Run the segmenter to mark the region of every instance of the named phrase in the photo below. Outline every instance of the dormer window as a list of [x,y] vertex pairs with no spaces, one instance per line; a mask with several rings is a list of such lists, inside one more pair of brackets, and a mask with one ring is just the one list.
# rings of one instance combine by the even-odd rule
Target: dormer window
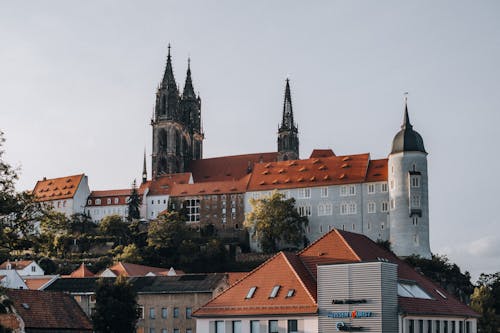
[[293,297],[295,293],[295,289],[289,289],[286,296],[287,298],[292,297]]
[[269,298],[275,298],[278,294],[279,291],[281,287],[280,285],[275,285],[277,286],[274,286],[270,294]]
[[109,198],[108,197],[107,202],[108,205],[111,204],[111,199]]
[[256,286],[252,287],[251,287],[248,292],[245,298],[246,299],[251,299],[253,296],[257,288]]

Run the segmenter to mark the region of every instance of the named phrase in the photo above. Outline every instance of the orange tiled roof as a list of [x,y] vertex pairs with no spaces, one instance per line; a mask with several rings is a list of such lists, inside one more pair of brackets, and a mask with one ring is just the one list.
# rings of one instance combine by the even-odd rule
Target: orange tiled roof
[[313,158],[302,160],[294,160],[256,164],[249,183],[248,191],[252,191],[321,186],[344,184],[360,183],[366,180],[367,171],[369,163],[369,154],[357,154],[359,155],[342,156],[338,156],[323,158]]
[[250,176],[251,175],[245,175],[241,180],[235,181],[201,182],[203,183],[185,184],[174,184],[171,191],[170,195],[174,197],[187,196],[199,195],[203,195],[239,193],[245,193]]
[[38,181],[35,186],[33,193],[38,201],[47,201],[65,199],[73,198],[80,183],[84,176],[84,174],[70,176],[50,179],[46,179]]
[[27,276],[23,277],[23,279],[29,290],[38,290],[43,286],[55,278],[55,276],[52,276],[49,275],[45,276]]
[[191,173],[180,173],[178,174],[170,174],[161,176],[151,181],[149,185],[149,190],[148,195],[168,195],[171,191],[174,184],[188,184],[191,177]]
[[249,173],[249,167],[252,168],[255,164],[276,161],[278,154],[277,152],[272,152],[268,153],[259,153],[211,158],[191,161],[187,169],[192,172],[194,181],[195,183],[234,180],[240,179]]
[[314,149],[311,154],[310,157],[311,158],[320,158],[331,157],[336,156],[332,149]]
[[141,265],[122,262],[119,262],[108,268],[115,273],[117,276],[122,275],[128,277],[144,276],[151,272],[156,274],[167,271],[165,268],[161,268]]
[[33,260],[28,260],[10,261],[8,260],[0,264],[0,269],[7,269],[7,264],[9,264],[10,262],[11,268],[12,269],[17,270],[21,270],[23,269],[32,263],[33,263]]
[[[243,278],[234,284],[195,312],[194,315],[200,317],[226,315],[255,315],[278,314],[315,314],[317,311],[315,283],[297,258],[295,254],[280,252]],[[281,285],[280,290],[275,298],[269,298],[271,292],[276,285]],[[253,297],[246,299],[247,295],[251,287],[257,287]],[[288,291],[294,289],[293,296],[287,297]]]
[[380,159],[378,160],[370,160],[366,177],[366,182],[388,181],[388,159]]
[[244,277],[250,273],[248,272],[227,272],[228,282],[229,286],[233,285],[235,283],[240,280]]
[[96,275],[90,271],[85,265],[83,262],[79,267],[68,276],[64,276],[64,277],[73,278],[77,278],[92,277]]

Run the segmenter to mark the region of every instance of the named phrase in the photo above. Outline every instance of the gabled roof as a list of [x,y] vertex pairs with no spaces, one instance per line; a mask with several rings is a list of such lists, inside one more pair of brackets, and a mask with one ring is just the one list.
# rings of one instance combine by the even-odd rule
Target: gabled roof
[[366,177],[366,182],[370,182],[387,181],[388,179],[388,159],[380,159],[376,160],[370,160]]
[[245,175],[241,180],[233,181],[204,182],[200,183],[188,184],[177,184],[173,185],[170,195],[174,197],[190,196],[211,195],[231,194],[238,193],[245,193],[250,176],[251,175]]
[[33,193],[38,201],[48,201],[66,199],[73,198],[78,188],[78,187],[84,176],[84,174],[78,174],[78,175],[56,178],[48,179],[44,179],[37,182],[33,191]]
[[180,173],[176,174],[169,174],[158,177],[150,182],[148,196],[153,195],[169,195],[171,191],[174,184],[189,184],[191,177],[191,173]]
[[12,266],[9,269],[21,270],[28,266],[34,262],[33,260],[22,260],[10,261],[8,260],[0,264],[0,269],[7,269],[7,265],[9,264]]
[[128,277],[145,276],[149,273],[158,273],[164,272],[169,270],[162,268],[154,267],[141,265],[122,262],[118,262],[109,268],[116,276],[124,276]]
[[278,156],[278,152],[270,152],[266,153],[259,153],[211,158],[191,161],[188,166],[188,171],[192,171],[194,183],[234,180],[240,179],[249,173],[254,166],[259,163],[264,163],[276,161]]
[[64,278],[69,277],[79,278],[88,277],[92,277],[96,275],[90,271],[85,265],[83,262],[80,266],[69,275],[67,276],[63,276]]
[[[125,189],[103,190],[91,191],[90,196],[89,194],[88,200],[90,200],[90,204],[87,204],[87,206],[102,206],[123,205],[127,205],[127,198],[131,195],[132,189],[128,188],[129,189]],[[150,180],[146,182],[141,184],[137,189],[137,193],[141,196],[143,195],[150,184]],[[101,203],[96,205],[95,199],[101,199]],[[110,204],[107,203],[107,198],[112,199]],[[114,203],[116,198],[118,198],[118,203]]]
[[[316,292],[316,285],[312,277],[305,269],[295,254],[280,252],[243,278],[239,280],[230,287],[192,314],[197,317],[206,317],[252,315],[293,314],[314,314],[318,311],[315,298]],[[269,297],[275,286],[281,286],[275,298]],[[246,298],[252,287],[256,287],[252,297]],[[292,297],[287,297],[288,292],[294,290]]]
[[43,290],[45,286],[53,281],[59,277],[58,275],[43,275],[39,276],[24,276],[22,277],[29,290]]
[[253,191],[307,187],[360,183],[366,181],[366,177],[369,163],[369,153],[364,154],[345,156],[337,156],[322,158],[312,158],[301,160],[294,160],[275,162],[256,164],[248,186],[248,191]]
[[314,149],[311,154],[310,157],[311,158],[320,158],[331,157],[336,156],[332,149]]
[[92,324],[83,311],[73,298],[66,294],[59,292],[51,292],[32,290],[6,290],[6,294],[12,301],[14,307],[23,320],[27,329],[38,329],[53,330],[62,329],[92,332]]

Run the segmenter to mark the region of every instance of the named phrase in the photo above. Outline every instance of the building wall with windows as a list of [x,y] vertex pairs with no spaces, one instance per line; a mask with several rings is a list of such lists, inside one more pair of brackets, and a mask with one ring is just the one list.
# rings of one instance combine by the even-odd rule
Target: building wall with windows
[[318,320],[317,316],[291,316],[275,316],[271,317],[259,316],[245,317],[223,318],[219,320],[201,318],[196,320],[197,328],[198,332],[217,333],[318,333]]
[[[311,243],[333,228],[365,234],[373,240],[389,240],[390,229],[389,220],[389,194],[387,190],[387,182],[372,182],[366,183],[300,188],[294,188],[279,190],[287,198],[295,197],[296,207],[300,214],[308,217],[309,224],[306,228],[306,236]],[[253,191],[245,193],[245,213],[250,212],[252,208],[249,202],[251,198],[256,199],[271,195],[272,191]],[[254,238],[250,243],[254,250],[258,250],[258,244]]]

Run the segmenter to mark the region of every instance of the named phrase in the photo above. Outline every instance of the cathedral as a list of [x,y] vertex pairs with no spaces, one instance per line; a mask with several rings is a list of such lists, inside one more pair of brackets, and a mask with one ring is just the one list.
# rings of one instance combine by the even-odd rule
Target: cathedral
[[[214,225],[221,237],[239,237],[249,231],[244,229],[245,214],[251,210],[250,200],[265,197],[277,190],[287,198],[295,198],[297,211],[310,220],[305,232],[309,242],[317,240],[334,228],[366,235],[373,240],[389,241],[394,252],[401,258],[415,254],[430,259],[427,156],[422,137],[414,130],[410,120],[407,100],[405,99],[401,129],[396,134],[387,158],[374,159],[367,153],[337,156],[331,149],[314,149],[307,158],[300,159],[299,152],[298,124],[294,120],[291,88],[289,80],[285,81],[283,108],[277,134],[277,151],[211,158],[203,158],[204,133],[202,123],[201,98],[194,90],[189,59],[185,83],[181,94],[174,76],[171,52],[169,45],[165,70],[156,92],[154,113],[151,120],[152,132],[151,178],[148,179],[146,153],[144,159],[142,181],[137,191],[142,197],[141,218],[146,221],[155,219],[170,206],[180,205],[187,210],[187,223],[196,226]],[[81,175],[51,179],[43,179],[36,184],[34,192],[41,201],[50,201],[55,208],[65,208],[64,213],[72,212],[73,207],[81,207],[97,224],[104,217],[111,214],[128,215],[127,204],[130,189],[89,191],[86,176]],[[250,248],[255,251],[260,251],[258,242],[250,236]],[[72,191],[60,192],[61,185],[76,184]]]

